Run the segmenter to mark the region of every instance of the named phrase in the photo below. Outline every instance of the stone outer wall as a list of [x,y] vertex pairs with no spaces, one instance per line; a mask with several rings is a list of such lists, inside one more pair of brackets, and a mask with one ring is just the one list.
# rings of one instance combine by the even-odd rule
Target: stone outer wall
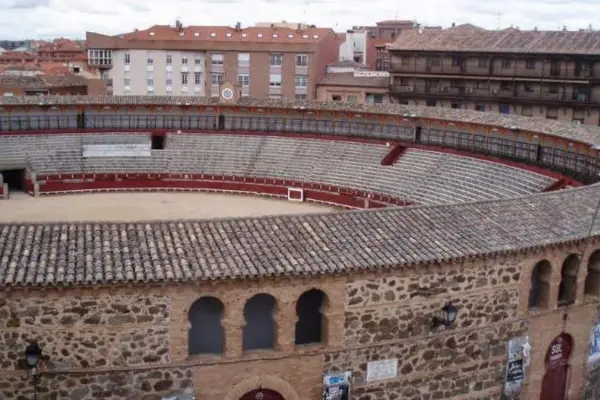
[[[581,250],[574,246],[488,260],[340,276],[211,283],[135,286],[88,289],[7,290],[0,294],[0,399],[23,399],[33,397],[30,377],[17,367],[28,338],[37,339],[51,359],[42,369],[39,399],[158,399],[163,395],[192,391],[201,400],[237,400],[243,393],[262,387],[277,390],[290,400],[319,400],[324,373],[352,370],[352,397],[358,400],[427,399],[451,399],[455,400],[501,398],[508,340],[529,333],[532,357],[520,399],[538,399],[544,374],[543,357],[550,342],[564,330],[575,340],[569,398],[586,400],[600,384],[598,372],[586,372],[586,357],[590,331],[598,316],[598,300],[583,295],[587,258],[597,246],[588,248],[578,276],[578,296],[575,304],[567,308],[552,304],[548,310],[531,311],[527,309],[531,270],[538,261],[546,259],[552,263],[551,298],[557,298],[561,264],[568,255]],[[224,303],[225,352],[219,356],[187,356],[187,337],[190,326],[187,313],[193,302],[203,296],[216,296]],[[259,293],[270,293],[277,299],[276,319],[277,339],[275,350],[242,351],[243,308],[248,299]],[[328,298],[323,310],[327,323],[327,343],[307,346],[294,346],[296,302],[300,295],[311,288],[323,290]],[[394,379],[366,382],[367,362],[398,357],[398,376]],[[430,330],[431,318],[449,300],[460,309],[455,325]]]

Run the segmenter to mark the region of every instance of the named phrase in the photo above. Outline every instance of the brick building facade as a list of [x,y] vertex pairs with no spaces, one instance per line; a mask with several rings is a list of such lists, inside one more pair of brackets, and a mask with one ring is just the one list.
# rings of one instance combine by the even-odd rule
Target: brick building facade
[[[511,339],[528,337],[530,351],[523,350],[524,381],[520,389],[522,399],[552,399],[564,389],[570,399],[593,399],[598,392],[597,365],[591,366],[588,351],[592,328],[597,324],[600,293],[600,227],[594,216],[600,191],[595,185],[516,198],[460,204],[398,208],[333,214],[227,220],[123,223],[95,223],[1,224],[0,234],[0,397],[14,399],[32,396],[31,377],[20,366],[28,339],[36,340],[49,358],[43,365],[38,386],[41,399],[60,398],[152,399],[188,391],[205,400],[245,400],[261,390],[276,399],[299,400],[320,399],[324,375],[349,371],[353,398],[364,400],[395,399],[499,399],[503,393]],[[466,141],[458,134],[470,135],[473,152],[483,125],[504,138],[498,152],[520,143],[518,135],[552,143],[552,152],[565,148],[568,167],[596,176],[598,128],[540,120],[463,111],[444,114],[444,110],[385,105],[344,105],[332,103],[282,103],[254,100],[227,105],[207,99],[195,99],[202,112],[247,112],[252,108],[270,111],[268,118],[302,112],[306,129],[325,129],[323,121],[311,124],[319,107],[332,122],[359,114],[362,121],[381,124],[380,130],[364,125],[365,135],[385,134],[381,111],[387,111],[397,127],[412,123],[413,139],[443,131],[442,142],[456,136],[456,146]],[[47,99],[65,109],[48,109],[46,118],[59,115],[69,124],[68,108],[79,101],[78,111],[110,112],[126,102],[128,112],[172,99],[70,97]],[[9,112],[10,128],[23,130],[18,108],[28,104],[27,119],[36,116],[38,105],[28,98],[6,98],[1,101],[0,128]],[[432,326],[445,306],[452,303],[459,311],[453,325]],[[338,135],[354,133],[363,126],[338,124]],[[557,339],[569,344],[556,359]],[[569,371],[570,379],[559,380],[560,372]],[[549,162],[562,162],[556,152]]]

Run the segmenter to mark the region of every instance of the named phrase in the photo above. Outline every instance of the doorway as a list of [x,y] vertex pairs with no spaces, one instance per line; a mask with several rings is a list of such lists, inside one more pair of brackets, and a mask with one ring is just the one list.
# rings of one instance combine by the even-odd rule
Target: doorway
[[26,187],[25,186],[25,169],[17,169],[15,170],[8,170],[0,171],[0,176],[1,174],[3,178],[3,182],[8,185],[9,193],[14,191],[21,192],[25,192]]
[[252,391],[248,392],[241,397],[240,400],[285,400],[283,396],[277,392],[273,390],[267,389],[257,389]]

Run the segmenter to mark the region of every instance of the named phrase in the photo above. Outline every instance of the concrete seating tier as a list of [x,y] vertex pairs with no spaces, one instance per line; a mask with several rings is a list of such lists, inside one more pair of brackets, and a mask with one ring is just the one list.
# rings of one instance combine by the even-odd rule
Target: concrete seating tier
[[150,157],[105,157],[83,158],[75,151],[57,151],[44,155],[37,153],[31,160],[32,169],[39,174],[49,174],[71,172],[96,173],[189,173],[283,179],[337,186],[388,195],[411,203],[434,204],[461,202],[518,196],[541,191],[552,183],[554,179],[517,168],[478,159],[424,150],[410,149],[391,166],[381,166],[381,159],[391,150],[384,145],[337,141],[266,136],[218,135],[173,135],[167,137],[165,150],[153,150]]
[[104,133],[100,134],[28,135],[14,135],[0,136],[0,170],[17,169],[21,169],[27,167],[27,163],[39,157],[44,157],[49,154],[61,151],[72,151],[81,152],[82,144],[147,144],[150,146],[150,134],[143,134]]

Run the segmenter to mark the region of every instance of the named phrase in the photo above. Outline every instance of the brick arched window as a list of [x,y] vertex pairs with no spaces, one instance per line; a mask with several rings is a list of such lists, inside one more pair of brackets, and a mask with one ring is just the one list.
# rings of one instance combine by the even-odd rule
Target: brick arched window
[[275,345],[276,328],[275,319],[276,301],[274,297],[268,294],[257,294],[248,300],[244,309],[245,325],[243,328],[243,350],[268,349],[273,349]]
[[584,290],[584,294],[588,295],[599,296],[600,294],[600,250],[596,250],[590,257],[588,262],[587,269],[587,274],[585,282]]
[[320,290],[312,289],[303,293],[299,298],[296,305],[297,320],[295,330],[295,344],[298,345],[314,343],[323,343],[326,336],[326,318],[323,314],[324,307],[326,303],[326,295]]
[[578,270],[580,261],[579,255],[575,254],[571,254],[564,260],[561,272],[561,279],[558,294],[558,305],[564,305],[575,303]]
[[532,271],[531,278],[531,285],[529,295],[529,308],[547,308],[549,305],[551,270],[552,269],[550,264],[546,259],[536,264]]
[[220,300],[214,297],[202,297],[193,303],[188,313],[188,318],[191,324],[191,327],[188,333],[188,352],[190,355],[203,354],[219,354],[223,353],[224,347],[224,332],[222,324],[222,318],[224,310],[224,306]]

